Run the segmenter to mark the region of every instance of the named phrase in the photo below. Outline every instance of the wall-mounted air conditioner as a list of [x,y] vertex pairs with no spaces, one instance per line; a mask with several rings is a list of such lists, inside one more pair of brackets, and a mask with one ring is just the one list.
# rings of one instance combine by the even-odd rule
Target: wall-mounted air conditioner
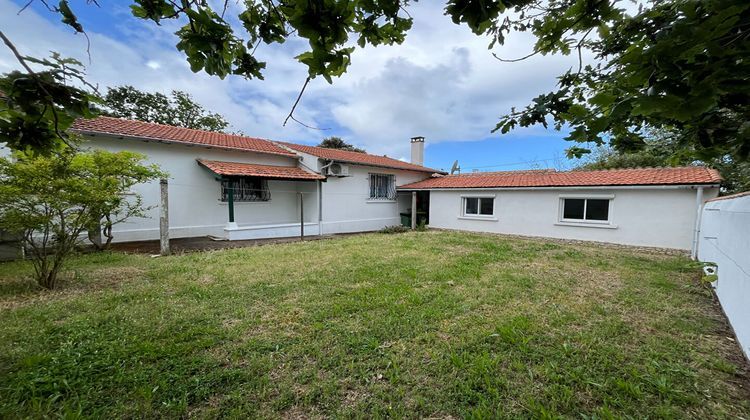
[[348,165],[337,163],[334,162],[327,167],[326,171],[326,175],[331,176],[340,177],[349,176],[349,169]]

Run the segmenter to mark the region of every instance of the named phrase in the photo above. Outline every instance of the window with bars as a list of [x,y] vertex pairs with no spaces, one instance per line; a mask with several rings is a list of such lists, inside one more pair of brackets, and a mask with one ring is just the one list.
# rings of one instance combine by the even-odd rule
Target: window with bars
[[371,173],[369,179],[369,199],[374,200],[395,200],[396,196],[395,175],[389,174],[377,174]]
[[267,180],[255,177],[233,177],[231,178],[226,178],[221,181],[221,201],[226,203],[229,199],[229,189],[233,189],[233,200],[236,202],[247,202],[268,201],[271,199]]

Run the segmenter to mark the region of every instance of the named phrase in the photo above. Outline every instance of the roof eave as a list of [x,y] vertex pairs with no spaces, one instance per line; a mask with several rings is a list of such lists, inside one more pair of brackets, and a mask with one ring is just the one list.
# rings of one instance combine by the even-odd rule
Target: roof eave
[[387,165],[381,165],[370,163],[366,163],[346,160],[340,159],[335,159],[312,155],[324,160],[339,162],[354,165],[375,167],[416,172],[447,174],[446,172],[440,171],[425,167],[423,169],[413,168],[406,168]]
[[298,159],[300,156],[292,152],[287,153],[266,151],[251,149],[245,149],[236,147],[222,146],[200,143],[191,143],[191,142],[160,138],[145,136],[138,136],[92,130],[85,130],[72,128],[68,130],[90,136],[102,135],[136,140],[157,142],[182,145],[194,147],[202,147],[218,149],[274,155]]
[[676,188],[705,187],[720,187],[720,183],[715,183],[698,183],[676,184],[611,184],[589,185],[544,186],[488,186],[466,187],[409,187],[408,185],[397,187],[397,190],[404,191],[431,190],[511,190],[556,189],[564,189],[571,188],[582,189],[589,188],[602,189],[606,188],[617,189],[653,189]]

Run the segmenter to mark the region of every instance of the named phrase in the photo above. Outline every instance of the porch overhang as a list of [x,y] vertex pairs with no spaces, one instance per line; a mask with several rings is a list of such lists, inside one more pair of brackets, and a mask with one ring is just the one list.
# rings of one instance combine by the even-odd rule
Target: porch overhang
[[316,181],[326,179],[322,175],[310,172],[298,167],[292,167],[269,165],[264,165],[234,162],[219,161],[198,159],[198,164],[204,167],[218,176],[245,176],[281,180],[306,181]]

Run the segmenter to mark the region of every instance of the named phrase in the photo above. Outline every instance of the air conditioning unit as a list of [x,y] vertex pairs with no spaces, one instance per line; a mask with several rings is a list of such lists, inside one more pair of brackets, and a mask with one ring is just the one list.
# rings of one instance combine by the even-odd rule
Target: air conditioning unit
[[333,176],[340,177],[349,176],[349,169],[348,165],[344,165],[339,163],[333,163],[329,166],[328,166],[326,174],[329,176]]

